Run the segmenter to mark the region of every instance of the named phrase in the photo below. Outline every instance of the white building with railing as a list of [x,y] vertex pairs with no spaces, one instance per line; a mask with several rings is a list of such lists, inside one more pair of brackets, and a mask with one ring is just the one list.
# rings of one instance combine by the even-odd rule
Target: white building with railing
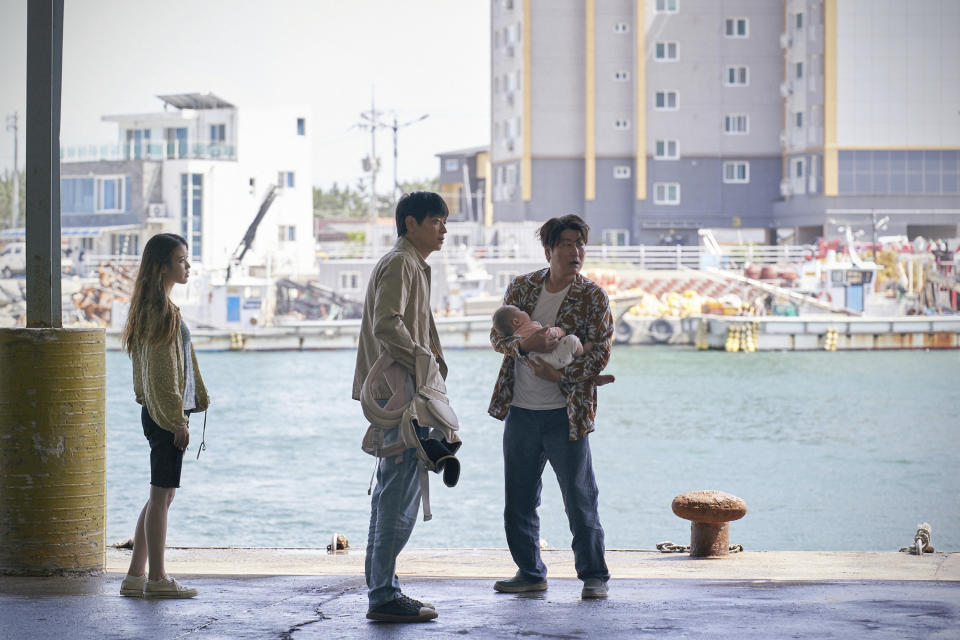
[[117,143],[61,148],[62,224],[76,249],[84,249],[88,255],[138,255],[146,239],[158,232],[175,232],[187,238],[193,262],[210,273],[226,270],[261,208],[266,209],[242,264],[259,274],[312,276],[315,266],[312,201],[312,168],[308,109],[292,107],[240,108],[210,93],[160,95],[164,110],[152,113],[108,115],[102,120],[118,124]]

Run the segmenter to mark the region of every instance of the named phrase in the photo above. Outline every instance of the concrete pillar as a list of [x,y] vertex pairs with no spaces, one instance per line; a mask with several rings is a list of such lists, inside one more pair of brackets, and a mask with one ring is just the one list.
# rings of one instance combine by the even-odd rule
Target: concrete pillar
[[41,575],[75,572],[102,571],[105,567],[106,486],[105,449],[105,333],[103,329],[0,329],[0,574]]

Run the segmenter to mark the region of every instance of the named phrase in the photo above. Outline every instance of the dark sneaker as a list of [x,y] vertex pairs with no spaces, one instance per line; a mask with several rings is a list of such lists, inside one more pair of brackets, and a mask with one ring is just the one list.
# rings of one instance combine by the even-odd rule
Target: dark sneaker
[[499,592],[510,593],[515,593],[545,591],[548,586],[546,580],[532,580],[522,577],[519,572],[513,578],[496,581],[494,585],[494,589]]
[[607,583],[598,578],[589,578],[583,581],[584,583],[581,594],[581,599],[602,599],[608,597],[608,588]]
[[423,608],[431,609],[436,610],[435,605],[429,602],[416,600],[417,599],[409,598],[413,603]]
[[368,611],[366,617],[371,620],[387,622],[425,622],[437,618],[438,614],[434,609],[426,607],[421,603],[401,594],[397,598]]

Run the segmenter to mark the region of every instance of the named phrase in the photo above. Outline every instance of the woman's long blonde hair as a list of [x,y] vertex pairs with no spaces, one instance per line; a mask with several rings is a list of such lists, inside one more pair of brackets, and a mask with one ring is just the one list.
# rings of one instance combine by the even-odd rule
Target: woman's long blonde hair
[[162,266],[170,266],[171,255],[178,246],[188,247],[186,240],[178,234],[163,233],[152,236],[145,245],[132,296],[125,326],[121,338],[122,348],[132,355],[134,349],[141,345],[147,344],[158,345],[174,341],[179,327],[179,316],[177,308],[168,297],[164,286]]

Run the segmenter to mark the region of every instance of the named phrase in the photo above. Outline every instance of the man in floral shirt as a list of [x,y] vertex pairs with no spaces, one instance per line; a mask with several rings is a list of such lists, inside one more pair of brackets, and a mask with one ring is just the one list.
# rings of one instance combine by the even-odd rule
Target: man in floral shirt
[[[505,422],[503,442],[505,477],[505,528],[508,545],[518,570],[513,578],[495,582],[496,591],[515,593],[546,590],[546,568],[541,559],[539,544],[539,521],[536,510],[540,502],[541,478],[545,463],[549,461],[558,478],[573,537],[572,545],[578,577],[583,581],[582,598],[606,598],[609,573],[604,558],[604,533],[598,517],[598,493],[587,436],[594,428],[597,398],[596,379],[609,361],[614,326],[607,296],[600,286],[580,275],[590,226],[574,214],[548,220],[538,231],[550,267],[515,278],[507,289],[503,303],[517,306],[545,327],[528,337],[504,336],[493,328],[490,342],[504,357],[488,413]],[[527,354],[552,352],[558,339],[547,330],[554,325],[595,347],[558,371]]]

